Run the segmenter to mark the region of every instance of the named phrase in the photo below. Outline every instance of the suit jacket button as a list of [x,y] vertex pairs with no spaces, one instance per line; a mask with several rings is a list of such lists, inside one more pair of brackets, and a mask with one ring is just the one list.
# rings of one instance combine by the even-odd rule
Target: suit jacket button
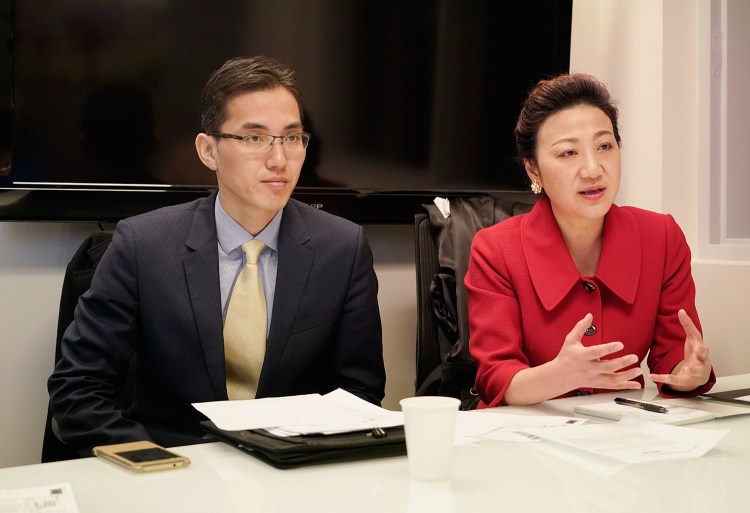
[[594,335],[597,331],[597,330],[596,326],[592,324],[592,325],[589,326],[584,333],[585,336],[590,336]]
[[596,286],[593,283],[585,281],[582,284],[585,291],[589,293],[590,293],[596,290]]

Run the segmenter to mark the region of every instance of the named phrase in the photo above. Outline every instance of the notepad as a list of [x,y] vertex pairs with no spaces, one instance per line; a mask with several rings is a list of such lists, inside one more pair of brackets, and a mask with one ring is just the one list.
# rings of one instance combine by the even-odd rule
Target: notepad
[[705,421],[716,418],[716,414],[710,411],[687,407],[671,403],[669,398],[657,401],[641,401],[667,408],[667,413],[661,413],[644,410],[630,406],[618,404],[612,400],[607,402],[580,405],[574,406],[574,413],[616,420],[629,416],[653,421],[664,424],[681,425]]
[[702,394],[703,397],[748,406],[750,406],[750,388],[743,389],[734,390]]

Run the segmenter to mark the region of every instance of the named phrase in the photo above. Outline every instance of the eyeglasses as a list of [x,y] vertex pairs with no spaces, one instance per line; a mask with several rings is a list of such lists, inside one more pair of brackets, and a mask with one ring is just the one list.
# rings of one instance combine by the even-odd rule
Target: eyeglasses
[[288,151],[302,151],[306,149],[311,138],[310,134],[303,132],[292,133],[280,136],[265,134],[252,134],[244,136],[220,132],[212,132],[206,134],[214,137],[241,140],[246,151],[254,153],[260,153],[269,151],[274,146],[276,139],[280,139],[284,149]]

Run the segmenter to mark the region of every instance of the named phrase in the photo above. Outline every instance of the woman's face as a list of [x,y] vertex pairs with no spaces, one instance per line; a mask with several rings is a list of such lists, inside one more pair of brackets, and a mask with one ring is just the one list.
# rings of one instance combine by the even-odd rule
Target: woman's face
[[590,105],[579,105],[558,112],[550,116],[540,127],[537,144],[537,161],[535,165],[527,161],[525,166],[530,179],[538,178],[550,200],[555,217],[561,226],[580,226],[592,222],[600,223],[614,201],[620,182],[620,151],[616,142],[611,121],[603,111]]

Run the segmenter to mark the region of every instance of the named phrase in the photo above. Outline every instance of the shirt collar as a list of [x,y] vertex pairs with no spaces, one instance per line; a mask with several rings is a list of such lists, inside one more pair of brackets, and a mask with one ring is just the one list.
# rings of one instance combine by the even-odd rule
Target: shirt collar
[[[541,198],[521,224],[521,239],[532,282],[543,305],[548,311],[556,307],[576,284],[582,280],[566,246],[551,209],[549,198]],[[605,218],[602,249],[596,272],[594,278],[627,303],[633,304],[637,291],[641,265],[641,243],[639,230],[635,219],[631,212],[612,205]]]
[[221,205],[218,193],[215,202],[215,215],[218,241],[221,247],[227,254],[236,249],[246,242],[254,238],[259,240],[272,250],[277,251],[279,230],[281,221],[283,214],[283,209],[279,210],[269,223],[255,238],[230,216],[226,212]]

